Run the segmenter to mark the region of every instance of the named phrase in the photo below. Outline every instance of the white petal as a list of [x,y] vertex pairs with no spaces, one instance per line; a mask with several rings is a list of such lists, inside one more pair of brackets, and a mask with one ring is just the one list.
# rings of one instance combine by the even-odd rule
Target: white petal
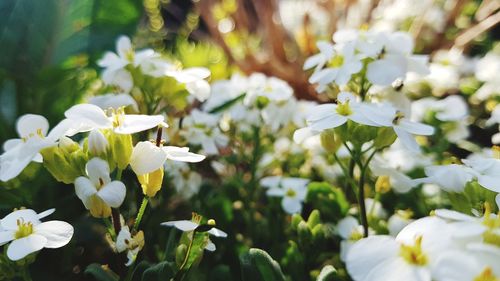
[[374,84],[382,86],[387,86],[399,78],[404,78],[406,73],[405,74],[406,66],[398,61],[386,59],[380,59],[382,60],[377,60],[369,64],[367,68],[367,76],[368,80]]
[[396,257],[399,252],[399,244],[390,236],[381,236],[370,236],[367,238],[361,239],[352,246],[349,251],[346,258],[346,266],[350,276],[355,280],[358,281],[364,280],[371,270],[384,261]]
[[281,204],[284,210],[289,214],[291,214],[300,213],[302,209],[302,202],[294,198],[286,197],[285,196],[282,200]]
[[34,225],[39,224],[40,222],[37,214],[34,210],[28,209],[23,209],[12,212],[1,220],[1,227],[5,230],[18,230],[17,222],[20,218],[21,219],[25,222],[30,222]]
[[414,122],[407,120],[404,119],[399,121],[398,126],[406,131],[415,135],[432,135],[434,132],[434,127],[425,124]]
[[205,159],[205,156],[189,152],[189,148],[185,147],[166,146],[162,148],[165,153],[166,153],[167,159],[184,162],[199,162]]
[[211,243],[210,239],[205,247],[205,250],[211,251],[212,252],[216,250],[216,246],[212,241]]
[[414,138],[412,134],[409,133],[405,130],[398,127],[400,126],[394,126],[394,130],[400,141],[407,149],[415,153],[420,153],[420,148],[418,144]]
[[68,223],[61,221],[47,221],[49,222],[44,222],[34,227],[34,232],[38,235],[43,235],[47,240],[47,244],[43,247],[50,248],[58,248],[66,245],[71,239],[73,235],[74,231],[73,226]]
[[88,205],[88,201],[90,197],[96,193],[97,193],[97,190],[95,186],[88,178],[84,177],[77,177],[75,181],[75,192],[77,196],[83,203],[88,210],[91,206]]
[[164,122],[164,117],[161,115],[155,115],[151,116],[147,115],[123,115],[123,123],[118,127],[114,129],[115,132],[121,134],[131,134],[147,130],[156,127]]
[[15,232],[13,231],[0,231],[0,246],[5,244],[15,239]]
[[310,122],[320,120],[332,115],[335,111],[338,105],[334,104],[323,104],[314,107],[310,110],[311,114],[307,117],[307,121]]
[[310,127],[305,127],[295,131],[293,137],[294,142],[298,143],[302,143],[303,141],[309,137],[314,135],[314,134]]
[[212,228],[208,231],[206,231],[210,234],[214,236],[224,238],[228,236],[225,232],[219,229],[215,228]]
[[37,155],[41,149],[48,146],[53,145],[53,143],[47,140],[34,139],[19,145],[1,155],[0,156],[0,181],[7,181],[19,175],[24,169]]
[[120,181],[112,181],[101,188],[97,193],[97,194],[105,203],[111,207],[116,208],[120,207],[124,200],[126,195],[126,188],[124,184]]
[[89,99],[87,103],[93,104],[98,106],[104,110],[111,108],[117,109],[123,106],[131,106],[136,111],[138,111],[138,106],[134,98],[128,94],[106,94],[104,95],[96,96]]
[[133,51],[132,44],[130,38],[126,36],[121,36],[117,39],[116,46],[117,52],[119,56],[123,58],[127,57],[127,53]]
[[38,251],[43,248],[47,244],[47,240],[44,236],[33,234],[28,236],[12,241],[7,250],[7,255],[10,260],[16,261],[21,259],[34,252]]
[[17,120],[16,127],[18,133],[21,138],[27,137],[31,134],[37,134],[37,130],[41,130],[42,136],[46,136],[49,128],[49,124],[46,118],[40,115],[31,114],[27,114],[22,116]]
[[93,157],[86,165],[86,172],[88,176],[88,177],[92,182],[94,186],[101,186],[102,184],[106,184],[110,182],[111,180],[109,173],[110,173],[109,167],[108,163],[104,160],[100,158],[97,157]]
[[195,229],[199,226],[198,224],[191,221],[185,220],[179,220],[177,221],[170,221],[161,223],[161,225],[166,226],[172,226],[180,230],[185,232],[189,231],[193,231]]
[[10,150],[14,148],[18,145],[22,144],[24,142],[20,139],[9,139],[3,143],[3,150],[6,151]]
[[284,189],[283,188],[275,187],[271,187],[266,191],[266,195],[268,196],[277,197],[283,197],[285,194],[286,193]]
[[492,191],[499,193],[500,191],[500,181],[499,177],[500,175],[496,176],[481,175],[476,179],[478,179],[478,183],[482,186]]
[[444,219],[451,220],[460,221],[464,221],[473,222],[477,220],[477,218],[452,210],[442,209],[439,209],[435,210],[435,215]]
[[160,148],[156,146],[152,143],[148,141],[144,141],[136,144],[133,150],[131,157],[130,164],[133,170],[137,175],[141,175],[152,172],[162,167],[167,157],[166,153]]
[[53,209],[49,209],[40,213],[38,213],[38,219],[42,219],[50,215],[55,212],[55,208],[51,208]]
[[282,176],[267,176],[269,177],[265,177],[260,180],[260,185],[265,188],[274,188],[274,187],[278,188],[281,181]]
[[210,95],[210,85],[207,81],[203,80],[198,80],[186,84],[186,90],[195,97],[198,101],[202,102],[208,99]]
[[89,104],[79,104],[72,107],[65,112],[65,117],[73,121],[79,122],[88,126],[92,128],[109,128],[113,125],[102,109],[95,105]]
[[314,122],[310,124],[311,129],[315,131],[322,131],[326,129],[336,128],[337,127],[342,125],[347,122],[348,119],[344,116],[336,114],[332,114],[331,116],[315,121]]
[[337,231],[340,236],[344,239],[348,239],[352,233],[360,224],[359,224],[357,219],[351,216],[347,216],[338,222],[337,227]]
[[393,259],[389,259],[381,263],[371,270],[364,280],[369,281],[402,281],[400,280],[409,281],[431,281],[431,274],[430,269],[423,267],[413,266],[406,262],[400,258]]

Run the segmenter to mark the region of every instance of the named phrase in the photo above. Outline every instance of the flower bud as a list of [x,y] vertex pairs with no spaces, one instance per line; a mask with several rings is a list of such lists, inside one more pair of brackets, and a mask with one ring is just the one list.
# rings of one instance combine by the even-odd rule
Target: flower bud
[[96,129],[95,129],[90,132],[90,133],[88,137],[88,149],[89,153],[93,156],[100,156],[105,154],[109,146],[109,144],[107,140],[100,130]]
[[116,134],[111,131],[108,139],[110,144],[112,156],[113,159],[119,169],[124,170],[129,164],[133,148],[132,139],[131,135],[120,134]]
[[397,139],[397,135],[394,132],[393,128],[391,127],[379,127],[377,131],[377,135],[375,138],[374,143],[374,147],[378,149],[386,147],[391,145]]
[[58,147],[63,150],[66,153],[71,153],[79,149],[80,149],[80,145],[71,139],[65,136],[64,136],[60,138]]
[[138,179],[141,185],[143,192],[144,195],[150,197],[154,197],[156,194],[161,188],[164,174],[163,167],[161,168],[156,170],[150,173],[147,173],[142,175],[138,175]]
[[327,129],[329,130],[324,130],[320,135],[320,139],[322,147],[328,152],[334,153],[338,150],[342,143],[343,142],[339,141],[336,137],[333,129]]

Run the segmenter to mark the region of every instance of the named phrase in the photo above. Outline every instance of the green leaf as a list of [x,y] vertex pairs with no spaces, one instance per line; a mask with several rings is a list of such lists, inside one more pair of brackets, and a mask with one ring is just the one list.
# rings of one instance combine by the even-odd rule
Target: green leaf
[[85,274],[88,274],[93,276],[96,280],[101,281],[118,281],[120,277],[106,266],[94,263],[88,266],[85,270]]
[[174,275],[174,267],[175,267],[173,263],[165,261],[157,264],[145,270],[142,276],[142,281],[159,281],[170,280]]
[[284,281],[285,278],[278,263],[266,252],[260,249],[251,248],[248,253],[244,254],[240,259],[242,267],[242,281]]
[[210,110],[210,113],[217,113],[223,111],[228,108],[240,101],[245,97],[246,93],[244,93],[232,99],[221,105],[214,108],[215,109]]

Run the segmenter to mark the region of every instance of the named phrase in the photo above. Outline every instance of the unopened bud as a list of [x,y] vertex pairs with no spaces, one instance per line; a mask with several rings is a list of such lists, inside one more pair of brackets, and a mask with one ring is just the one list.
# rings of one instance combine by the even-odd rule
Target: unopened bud
[[109,144],[107,140],[100,130],[95,129],[90,132],[90,133],[88,137],[88,149],[90,153],[94,156],[99,156],[105,154],[109,146]]
[[333,129],[328,129],[321,132],[320,137],[321,144],[324,149],[328,152],[335,153],[339,148],[341,144],[341,142],[337,140]]
[[60,138],[59,143],[59,148],[61,148],[64,152],[69,153],[71,153],[79,149],[81,149],[80,148],[79,144],[75,142],[71,139],[65,136],[64,136]]
[[163,167],[150,173],[149,173],[141,175],[138,176],[138,179],[141,185],[143,192],[143,194],[149,197],[154,197],[156,194],[161,188],[164,174]]

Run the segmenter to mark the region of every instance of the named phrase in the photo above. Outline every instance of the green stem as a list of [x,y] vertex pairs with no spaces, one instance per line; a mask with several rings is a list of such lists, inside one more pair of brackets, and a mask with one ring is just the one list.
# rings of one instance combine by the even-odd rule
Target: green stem
[[29,271],[29,267],[27,264],[24,270],[23,269],[22,277],[24,281],[32,281],[32,279]]
[[366,167],[362,169],[359,181],[358,187],[358,203],[360,207],[360,211],[361,221],[363,226],[364,234],[363,232],[364,237],[368,237],[368,222],[366,208],[365,202],[364,185],[365,181]]
[[[194,230],[192,234],[192,237],[187,249],[185,259],[184,257],[183,263],[182,263],[173,280],[182,280],[184,276],[183,271],[185,266],[186,266],[189,259],[190,254],[195,237],[196,233],[196,230]],[[181,274],[183,275],[180,275]]]
[[[115,208],[111,208],[112,219],[115,235],[117,235],[120,233],[121,229],[120,213],[119,209]],[[123,170],[118,168],[117,171],[116,176],[116,180],[121,181],[122,175]]]
[[148,204],[148,198],[146,195],[143,199],[138,213],[133,227],[133,232],[137,231],[143,216],[145,211]]

